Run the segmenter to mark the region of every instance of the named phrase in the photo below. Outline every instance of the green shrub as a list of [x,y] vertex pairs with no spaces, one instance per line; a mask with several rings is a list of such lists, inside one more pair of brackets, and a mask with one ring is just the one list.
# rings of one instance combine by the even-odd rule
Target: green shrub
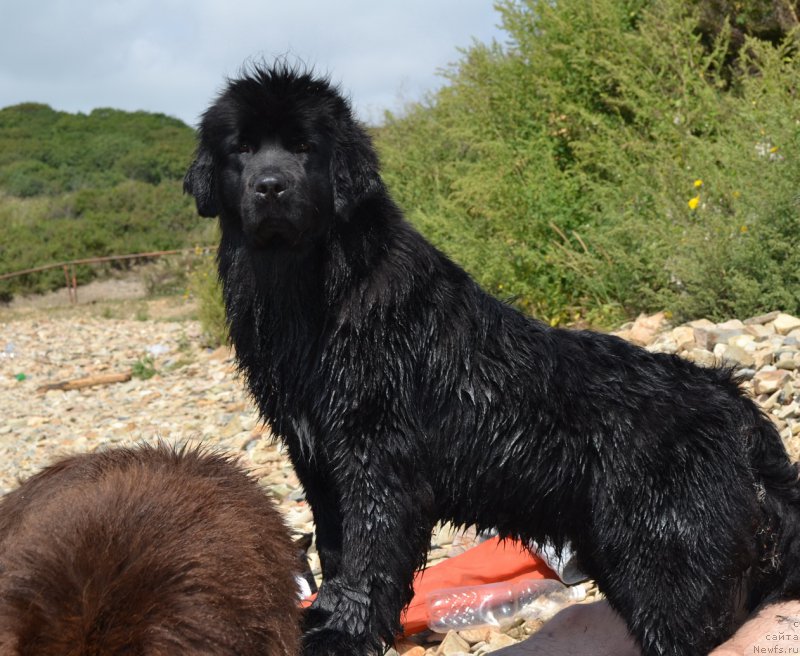
[[642,311],[668,308],[679,317],[746,315],[777,307],[800,312],[797,193],[799,131],[795,110],[800,83],[794,31],[781,43],[750,38],[731,59],[731,28],[723,21],[710,37],[700,24],[705,2],[613,0],[561,0],[557,3],[519,0],[497,4],[508,39],[507,46],[474,44],[447,73],[448,84],[425,102],[408,108],[401,116],[389,116],[377,137],[391,190],[423,232],[470,271],[489,290],[554,323],[580,319],[604,326]]
[[[0,240],[0,274],[68,260],[116,254],[191,247],[203,240],[208,225],[197,217],[190,198],[182,193],[181,179],[194,147],[194,131],[178,120],[162,115],[99,108],[88,115],[57,112],[44,105],[26,104],[0,109],[0,226],[4,235]],[[9,299],[13,294],[45,291],[64,284],[63,270],[57,269],[0,282],[0,299]],[[116,264],[108,267],[88,266],[76,268],[80,284],[109,269],[128,265]]]
[[[88,189],[55,197],[0,201],[0,225],[4,225],[4,235],[0,243],[0,273],[32,268],[39,265],[89,257],[183,248],[209,243],[211,225],[197,217],[191,199],[182,195],[172,181],[154,185],[133,181],[127,181],[110,189]],[[7,298],[14,294],[46,291],[64,285],[63,271],[56,269],[0,282],[0,293]],[[132,262],[119,262],[108,266],[86,265],[76,268],[79,283],[85,283],[109,268],[129,267]]]
[[210,346],[218,346],[229,342],[229,328],[226,320],[221,287],[218,277],[215,258],[209,254],[194,270],[190,278],[190,292],[197,298],[199,306],[198,314],[206,342]]
[[153,377],[158,373],[155,367],[153,358],[149,355],[145,355],[132,363],[131,370],[132,377],[143,380],[147,380]]

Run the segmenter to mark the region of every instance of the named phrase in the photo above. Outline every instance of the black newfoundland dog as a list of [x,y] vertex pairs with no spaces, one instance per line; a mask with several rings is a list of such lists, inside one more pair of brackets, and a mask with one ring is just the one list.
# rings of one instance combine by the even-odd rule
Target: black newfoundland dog
[[380,653],[397,632],[400,611],[410,598],[413,573],[424,562],[431,529],[437,520],[497,528],[503,536],[574,545],[584,570],[595,579],[648,655],[702,655],[732,633],[738,597],[745,591],[748,604],[800,593],[799,486],[779,435],[726,370],[700,368],[677,357],[646,352],[610,335],[548,328],[489,296],[462,270],[407,224],[382,182],[370,137],[354,120],[348,103],[326,79],[278,65],[255,67],[230,83],[202,117],[196,158],[184,181],[202,216],[220,216],[219,267],[231,336],[241,368],[262,414],[286,444],[314,512],[324,581],[306,620],[304,654],[348,656]]
[[33,476],[0,502],[0,654],[7,656],[175,656],[195,654],[207,656],[297,656],[300,648],[300,622],[294,573],[300,563],[281,517],[260,485],[227,457],[193,450],[175,450],[162,446],[121,449],[69,457]]

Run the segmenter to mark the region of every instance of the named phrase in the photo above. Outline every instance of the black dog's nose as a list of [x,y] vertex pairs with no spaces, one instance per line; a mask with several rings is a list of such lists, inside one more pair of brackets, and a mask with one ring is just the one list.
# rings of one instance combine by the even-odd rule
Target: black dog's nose
[[257,180],[254,188],[256,193],[265,197],[279,197],[286,189],[286,182],[280,177],[273,175],[268,175]]

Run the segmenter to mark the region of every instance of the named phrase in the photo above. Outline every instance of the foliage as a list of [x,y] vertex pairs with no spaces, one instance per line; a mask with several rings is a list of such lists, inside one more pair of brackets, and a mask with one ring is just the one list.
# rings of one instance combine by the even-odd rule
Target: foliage
[[189,283],[190,277],[198,264],[198,258],[203,255],[203,250],[198,248],[193,252],[189,252],[178,255],[160,258],[140,270],[146,293],[148,297],[183,295],[189,295]]
[[402,116],[389,116],[377,135],[388,183],[397,199],[423,231],[493,292],[554,323],[581,320],[606,326],[638,312],[666,308],[680,317],[747,315],[771,308],[800,312],[800,260],[796,182],[800,169],[796,89],[800,88],[800,65],[795,55],[795,30],[781,40],[747,37],[732,59],[730,16],[720,21],[713,35],[702,29],[710,7],[724,12],[724,3],[632,0],[509,0],[496,4],[509,40],[506,45],[474,43],[445,74],[449,83],[425,102],[408,107]]
[[[0,274],[67,260],[104,255],[179,248],[202,243],[208,225],[197,218],[190,198],[182,194],[181,179],[194,147],[194,131],[179,120],[158,114],[97,108],[90,115],[61,113],[47,106],[29,103],[0,109]],[[63,271],[57,269],[0,283],[0,297],[7,298],[16,293],[45,291],[63,284]],[[82,282],[103,271],[97,267],[78,267],[78,278]]]
[[[679,318],[743,316],[777,308],[800,314],[800,220],[796,182],[800,175],[800,120],[796,108],[800,77],[796,0],[558,0],[503,0],[496,5],[507,39],[504,43],[473,43],[444,74],[447,84],[425,101],[411,106],[375,130],[387,181],[396,199],[425,234],[469,270],[489,291],[554,324],[578,321],[605,326],[642,311],[669,309]],[[0,272],[76,257],[210,243],[210,224],[198,221],[189,198],[182,196],[179,181],[193,149],[193,131],[167,116],[102,109],[85,116],[59,113],[44,105],[27,104],[0,110]],[[219,343],[228,337],[211,257],[191,281],[191,290],[200,297],[206,330]],[[2,284],[0,295],[61,285],[64,273],[59,270]],[[78,270],[81,280],[97,270]]]
[[132,363],[131,370],[131,375],[135,378],[146,380],[150,379],[158,373],[155,367],[153,358],[149,355],[145,355]]
[[194,270],[190,278],[190,291],[197,298],[199,305],[198,315],[205,339],[209,346],[216,346],[227,343],[229,339],[229,330],[225,314],[221,286],[217,273],[216,263],[214,257],[208,255]]
[[757,38],[778,45],[798,26],[798,15],[800,15],[800,1],[794,0],[690,0],[691,5],[698,11],[698,30],[702,35],[705,42],[710,43],[724,30],[730,30],[729,56],[735,57],[748,36]]
[[25,197],[43,193],[58,194],[88,188],[109,187],[130,179],[156,184],[164,180],[180,180],[194,144],[194,131],[179,120],[160,114],[104,109],[97,109],[88,114],[72,114],[56,111],[45,105],[27,103],[0,109],[0,186],[7,194]]

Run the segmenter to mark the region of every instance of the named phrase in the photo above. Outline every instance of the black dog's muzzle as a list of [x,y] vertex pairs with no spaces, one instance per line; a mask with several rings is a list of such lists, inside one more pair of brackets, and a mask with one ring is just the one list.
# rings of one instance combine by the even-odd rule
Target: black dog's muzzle
[[282,236],[289,242],[297,241],[303,234],[305,221],[302,196],[302,185],[303,171],[283,153],[271,149],[255,158],[254,162],[245,171],[245,187],[242,199],[242,213],[243,229],[248,238],[257,246],[263,246],[277,235]]
[[255,181],[254,192],[256,196],[266,201],[279,199],[286,192],[288,185],[287,180],[282,176],[278,174],[268,174]]

